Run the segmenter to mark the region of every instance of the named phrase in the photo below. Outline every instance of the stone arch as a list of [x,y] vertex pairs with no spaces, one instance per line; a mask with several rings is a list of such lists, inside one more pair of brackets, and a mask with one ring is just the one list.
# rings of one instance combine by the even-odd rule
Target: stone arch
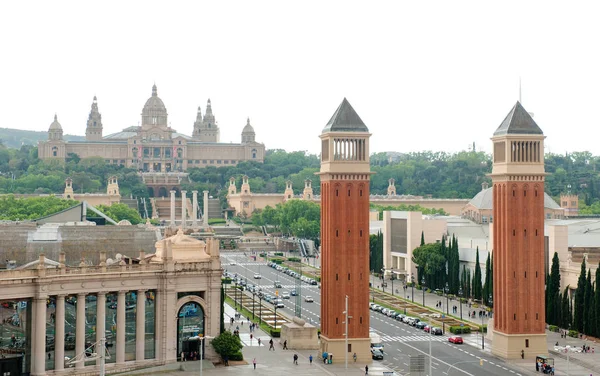
[[163,186],[158,189],[158,196],[161,197],[168,197],[168,193],[166,187]]
[[147,188],[149,197],[155,197],[154,193],[154,189],[155,188],[149,187]]
[[[208,306],[203,299],[196,295],[187,295],[177,300],[176,305],[175,326],[177,333],[176,337],[177,345],[177,357],[179,358],[184,350],[183,346],[184,338],[182,337],[185,324],[186,316],[182,316],[182,310],[185,306],[190,304],[197,305],[201,311],[197,313],[202,316],[202,321],[200,331],[198,334],[205,336],[207,331],[207,327],[206,322]],[[202,352],[205,357],[206,351],[203,350],[207,347],[205,341],[202,341],[197,344],[204,347]],[[196,351],[199,349],[193,349],[190,351]]]

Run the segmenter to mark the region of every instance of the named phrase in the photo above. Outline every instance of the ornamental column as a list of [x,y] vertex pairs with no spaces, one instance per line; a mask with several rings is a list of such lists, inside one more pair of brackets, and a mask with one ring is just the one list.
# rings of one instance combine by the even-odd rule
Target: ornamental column
[[203,191],[204,196],[203,197],[204,210],[203,213],[203,225],[204,227],[208,227],[209,223],[208,222],[208,195],[209,191],[208,190],[204,190],[206,191]]
[[[126,332],[125,323],[125,297],[126,291],[118,291],[117,310],[117,327],[116,350],[116,363],[120,364],[124,363],[125,359],[125,330]],[[175,191],[170,191],[173,193]]]
[[[96,341],[99,342],[103,338],[105,338],[106,306],[106,292],[97,292],[97,306],[96,329]],[[105,352],[104,348],[100,349],[95,349],[98,354],[100,351]],[[96,363],[99,367],[101,361],[99,357],[96,361]]]
[[195,191],[192,191],[193,197],[193,206],[192,223],[192,227],[197,227],[198,211],[198,199],[197,195],[198,191],[197,190],[193,190]]
[[182,207],[181,210],[182,226],[181,224],[182,229],[185,229],[186,225],[186,202],[187,196],[186,198],[187,191],[183,190],[181,192]]
[[[145,307],[146,301],[145,290],[137,290],[136,319],[136,361],[143,361],[145,356]],[[184,194],[185,190],[181,192]]]
[[34,316],[35,320],[35,329],[32,333],[36,334],[32,344],[32,358],[33,362],[32,367],[32,375],[45,375],[46,345],[46,297],[37,297],[33,299],[33,306],[35,314]]
[[175,192],[176,191],[172,190],[170,192],[170,225],[173,227],[175,227]]
[[56,304],[55,331],[55,370],[59,371],[64,369],[64,356],[65,322],[65,295],[58,295],[56,298]]
[[[76,312],[76,343],[75,352],[76,356],[82,355],[85,350],[85,301],[86,293],[77,293]],[[81,369],[85,367],[85,363],[84,361],[76,363],[75,368],[77,369]]]

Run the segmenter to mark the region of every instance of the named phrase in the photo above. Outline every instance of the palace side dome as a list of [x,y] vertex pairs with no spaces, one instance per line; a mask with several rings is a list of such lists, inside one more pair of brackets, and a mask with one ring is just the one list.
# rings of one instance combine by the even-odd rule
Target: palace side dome
[[[479,209],[486,209],[493,210],[493,186],[482,190],[469,201],[469,204]],[[544,192],[544,205],[545,209],[562,209],[548,194]]]

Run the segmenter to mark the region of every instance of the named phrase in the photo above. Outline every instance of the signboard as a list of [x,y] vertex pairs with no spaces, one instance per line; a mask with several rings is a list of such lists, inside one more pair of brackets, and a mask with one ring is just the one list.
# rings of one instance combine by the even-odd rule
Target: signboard
[[199,326],[197,325],[184,325],[182,329],[182,332],[199,332],[200,330]]

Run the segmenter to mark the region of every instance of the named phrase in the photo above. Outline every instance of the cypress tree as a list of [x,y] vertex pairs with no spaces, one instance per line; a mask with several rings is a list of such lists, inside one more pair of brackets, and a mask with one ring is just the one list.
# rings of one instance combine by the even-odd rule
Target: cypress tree
[[483,287],[483,298],[486,305],[489,305],[489,297],[491,293],[490,284],[491,271],[490,268],[490,254],[488,251],[488,256],[486,260],[485,271],[485,281]]
[[472,286],[474,299],[482,299],[482,278],[481,269],[479,261],[479,251],[477,246],[476,253],[475,270],[474,272]]
[[[493,259],[493,253],[490,260],[490,270],[491,274],[490,279],[490,291],[493,297],[493,290],[494,292],[493,285],[494,278]],[[493,301],[491,303],[492,307],[493,305]]]
[[592,308],[592,296],[593,292],[592,291],[591,276],[591,272],[588,268],[587,278],[585,284],[584,303],[584,307],[589,308],[583,312],[583,333],[587,335],[591,335],[591,330],[592,328],[589,315],[590,308]]
[[586,263],[584,258],[581,264],[580,276],[579,277],[575,294],[574,309],[573,320],[572,321],[574,329],[580,332],[584,331],[583,330],[584,314],[584,303],[586,280]]
[[600,289],[598,284],[600,280],[600,267],[596,269],[596,283],[594,297],[594,303],[595,319],[595,337],[600,337],[600,316],[599,312],[600,308]]
[[569,297],[569,286],[567,286],[564,291],[562,295],[561,314],[562,323],[561,321],[561,327],[567,329],[571,328],[572,318],[570,302]]
[[560,325],[559,314],[558,310],[556,310],[557,304],[557,300],[559,300],[560,288],[560,278],[559,259],[558,254],[559,253],[555,252],[552,261],[551,272],[547,279],[546,298],[546,323],[553,325]]
[[460,271],[459,249],[458,244],[458,239],[453,236],[454,240],[453,244],[454,266],[454,273],[453,280],[454,278],[453,288],[453,292],[454,294],[458,294]]
[[421,241],[420,246],[421,246],[425,245],[424,232],[422,231],[421,237]]
[[468,297],[472,297],[471,278],[471,271],[472,270],[468,269],[465,281],[466,281],[466,293]]

